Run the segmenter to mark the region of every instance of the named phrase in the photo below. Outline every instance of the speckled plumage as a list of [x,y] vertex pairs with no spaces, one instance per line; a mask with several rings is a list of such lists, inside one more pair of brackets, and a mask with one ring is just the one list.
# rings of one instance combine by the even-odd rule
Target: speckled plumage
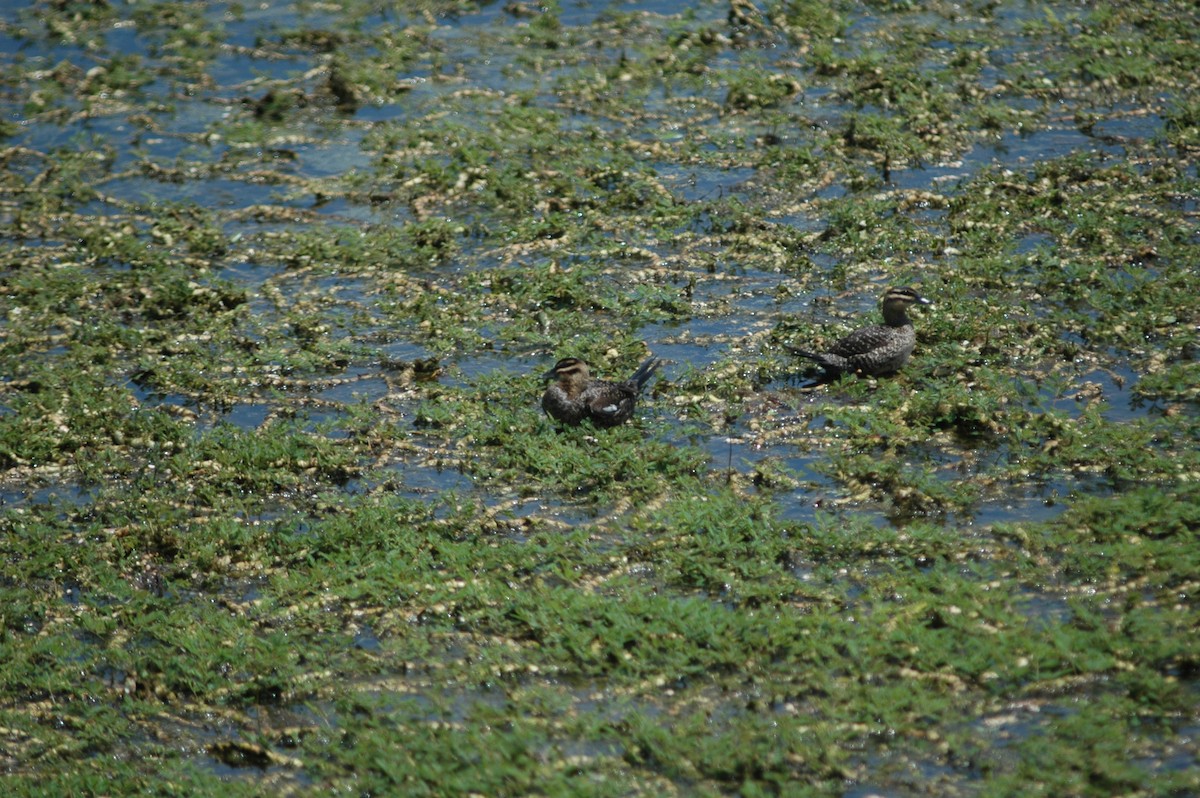
[[656,357],[646,359],[627,381],[615,383],[591,378],[588,366],[584,361],[574,357],[561,359],[543,377],[554,380],[546,389],[542,397],[542,407],[549,416],[568,425],[578,425],[586,418],[599,427],[615,427],[631,418],[639,393],[661,363]]
[[835,377],[843,373],[852,372],[867,375],[881,375],[895,372],[907,362],[915,345],[915,332],[906,310],[912,304],[930,304],[929,300],[922,297],[911,287],[893,287],[886,292],[880,302],[884,323],[861,328],[837,341],[824,352],[816,353],[799,349],[791,349],[795,354],[813,360],[823,368],[828,376]]

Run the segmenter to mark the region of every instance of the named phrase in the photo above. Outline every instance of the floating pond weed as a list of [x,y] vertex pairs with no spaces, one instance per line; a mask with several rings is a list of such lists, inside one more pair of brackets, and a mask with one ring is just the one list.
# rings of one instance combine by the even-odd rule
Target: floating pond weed
[[[877,3],[497,4],[434,0],[388,6],[352,0],[337,4],[43,3],[1,21],[0,224],[0,716],[6,789],[13,795],[174,792],[201,795],[356,793],[547,795],[795,794],[1173,796],[1200,794],[1196,737],[1197,328],[1195,4]],[[899,374],[810,384],[790,347],[833,341],[874,314],[882,291],[906,284],[928,297],[911,357]],[[628,374],[649,355],[665,361],[624,426],[560,428],[539,409],[540,375],[561,357],[581,357],[607,378]]]

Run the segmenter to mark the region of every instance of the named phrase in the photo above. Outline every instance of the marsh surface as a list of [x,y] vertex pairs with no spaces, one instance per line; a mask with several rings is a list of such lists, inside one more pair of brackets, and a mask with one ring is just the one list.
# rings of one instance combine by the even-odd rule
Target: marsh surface
[[[489,2],[100,2],[0,4],[0,762],[7,794],[147,794],[1179,796],[1198,794],[1200,517],[1200,270],[1200,9],[1193,3],[855,2]],[[818,385],[785,346],[817,347],[874,318],[883,289],[909,283],[935,303],[914,312],[918,350],[900,375]],[[538,411],[539,373],[571,354],[608,378],[626,377],[649,351],[667,360],[629,426],[561,430]]]

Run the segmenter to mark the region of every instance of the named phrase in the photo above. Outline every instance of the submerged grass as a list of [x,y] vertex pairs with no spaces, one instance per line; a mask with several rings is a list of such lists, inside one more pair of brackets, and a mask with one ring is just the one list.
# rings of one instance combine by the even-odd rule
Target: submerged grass
[[[1196,593],[1200,508],[1196,376],[1198,279],[1195,8],[1184,3],[1065,5],[822,2],[497,6],[456,1],[257,9],[203,3],[47,4],[0,18],[4,122],[0,137],[0,763],[9,793],[649,795],[1188,795],[1198,792]],[[785,348],[829,341],[871,316],[883,287],[907,282],[935,301],[917,315],[918,351],[899,376],[808,386]],[[606,378],[626,376],[649,350],[668,360],[626,427],[560,429],[539,412],[540,373],[559,356],[583,356]]]

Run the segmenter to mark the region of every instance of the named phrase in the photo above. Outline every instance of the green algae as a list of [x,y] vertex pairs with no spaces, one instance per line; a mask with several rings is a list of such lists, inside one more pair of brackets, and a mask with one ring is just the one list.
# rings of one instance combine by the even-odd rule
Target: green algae
[[[1197,415],[1195,9],[1186,4],[737,3],[661,4],[364,4],[44,4],[3,18],[0,310],[0,600],[0,761],[12,793],[300,794],[335,791],[429,794],[1182,795],[1196,792]],[[808,386],[784,346],[828,340],[871,317],[883,287],[912,282],[935,301],[917,317],[918,352],[899,376]],[[560,355],[584,356],[604,377],[626,376],[649,350],[669,359],[625,428],[561,430],[538,411],[539,374]]]

